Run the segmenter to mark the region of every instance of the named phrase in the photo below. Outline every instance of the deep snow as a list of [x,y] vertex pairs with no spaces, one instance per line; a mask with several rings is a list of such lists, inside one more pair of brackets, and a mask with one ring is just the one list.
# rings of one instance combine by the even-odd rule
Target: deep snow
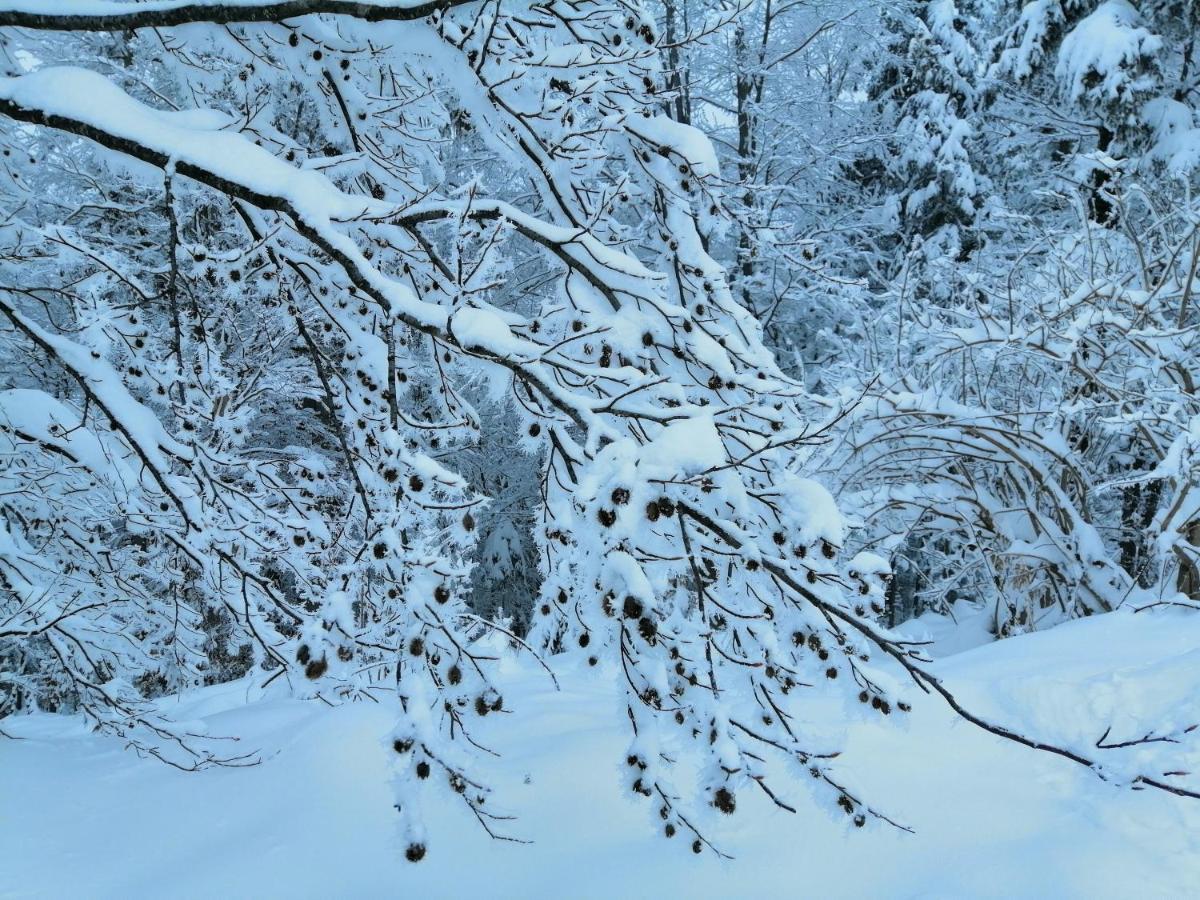
[[[532,666],[512,660],[508,706],[515,708],[489,735],[505,755],[496,768],[497,799],[521,817],[512,830],[533,845],[491,842],[463,808],[428,809],[430,854],[419,866],[404,862],[388,787],[387,706],[361,703],[335,709],[273,696],[245,704],[245,684],[203,690],[171,702],[178,717],[203,720],[212,734],[241,734],[246,746],[278,749],[258,767],[187,774],[124,752],[115,740],[86,733],[78,720],[46,715],[4,720],[3,728],[23,740],[0,740],[0,897],[722,897],[767,896],[861,897],[1182,897],[1200,893],[1200,803],[1108,785],[1080,767],[999,740],[953,717],[933,700],[918,703],[907,729],[868,722],[852,724],[841,770],[875,803],[916,830],[913,836],[883,826],[858,832],[801,799],[799,816],[779,812],[749,795],[720,837],[735,860],[727,863],[656,836],[652,808],[622,797],[617,787],[623,746],[612,678],[591,670],[562,672],[560,693]],[[1200,616],[1166,610],[1099,617],[951,655],[935,664],[941,677],[980,711],[1049,736],[1071,739],[1126,727],[1130,704],[1147,716],[1194,715],[1198,704]]]

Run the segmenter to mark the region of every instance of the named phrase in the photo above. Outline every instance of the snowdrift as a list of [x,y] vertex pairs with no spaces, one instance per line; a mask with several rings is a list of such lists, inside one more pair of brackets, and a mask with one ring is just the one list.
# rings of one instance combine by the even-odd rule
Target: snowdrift
[[[719,834],[732,863],[657,837],[653,809],[624,798],[617,789],[623,744],[615,678],[602,670],[563,671],[560,692],[530,663],[506,660],[513,716],[498,717],[488,738],[505,753],[496,766],[497,799],[519,818],[511,830],[530,845],[491,841],[460,806],[427,810],[432,850],[420,866],[405,863],[389,784],[388,707],[364,702],[333,709],[276,696],[254,697],[245,682],[170,699],[173,715],[264,750],[264,762],[252,768],[186,774],[126,753],[115,739],[89,734],[78,719],[41,715],[3,721],[13,740],[0,740],[0,895],[4,897],[655,897],[808,896],[833,897],[1179,897],[1200,891],[1200,805],[1156,791],[1134,791],[1101,780],[1069,762],[1005,743],[958,719],[932,698],[916,706],[906,729],[868,722],[851,724],[842,770],[915,834],[880,826],[859,831],[815,808],[798,789],[799,814],[793,817],[749,796]],[[1044,736],[1069,741],[1139,736],[1148,722],[1173,723],[1198,712],[1200,617],[1176,609],[1101,616],[951,655],[934,664],[937,673],[977,710]]]

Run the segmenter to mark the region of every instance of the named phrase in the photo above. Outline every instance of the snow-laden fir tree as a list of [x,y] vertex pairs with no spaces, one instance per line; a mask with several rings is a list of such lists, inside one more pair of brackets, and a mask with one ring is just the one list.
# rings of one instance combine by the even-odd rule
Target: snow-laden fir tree
[[[979,243],[983,198],[989,185],[974,151],[974,117],[980,101],[977,54],[972,44],[968,22],[953,0],[892,4],[882,13],[880,26],[884,36],[881,56],[868,88],[868,97],[878,106],[880,125],[888,135],[875,154],[855,161],[864,180],[878,180],[898,243],[896,267],[903,267],[911,258],[925,261],[923,269],[942,260],[966,261]],[[945,277],[944,267],[935,277],[920,271],[916,277],[935,282]],[[932,290],[932,284],[922,286],[922,294]]]
[[1111,177],[1143,157],[1170,165],[1176,173],[1195,167],[1193,140],[1184,136],[1194,128],[1197,28],[1200,24],[1200,13],[1194,3],[1162,0],[1134,5],[1126,0],[1037,0],[1024,4],[1014,16],[1000,18],[991,71],[1066,114],[1042,126],[1046,135],[1068,130],[1058,139],[1078,155],[1076,177],[1088,184],[1088,215],[1099,224],[1116,224],[1119,212],[1106,192]]

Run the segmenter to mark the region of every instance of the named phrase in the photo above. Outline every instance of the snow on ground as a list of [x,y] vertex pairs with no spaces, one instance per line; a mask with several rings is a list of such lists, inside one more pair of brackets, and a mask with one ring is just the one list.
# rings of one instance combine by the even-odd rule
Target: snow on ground
[[[203,720],[212,733],[242,733],[248,745],[280,749],[259,767],[188,774],[126,754],[114,740],[85,733],[78,721],[45,715],[5,720],[4,729],[25,739],[0,741],[0,897],[23,897],[695,897],[798,896],[837,897],[1183,897],[1200,892],[1200,803],[1109,786],[1078,766],[994,739],[929,702],[916,707],[908,730],[872,723],[853,724],[844,767],[873,802],[916,829],[915,836],[884,828],[855,831],[808,804],[793,817],[746,796],[723,838],[735,861],[693,856],[684,842],[669,843],[653,834],[652,809],[620,796],[616,785],[625,739],[619,732],[613,679],[590,670],[565,672],[557,694],[533,666],[513,662],[509,704],[522,713],[506,718],[490,737],[506,751],[495,782],[500,797],[521,817],[515,831],[535,842],[528,846],[491,842],[461,808],[430,809],[430,856],[418,866],[403,862],[388,785],[387,707],[361,703],[335,709],[275,697],[242,705],[244,686],[208,689],[174,702],[181,717]],[[1084,620],[947,657],[935,665],[942,678],[975,706],[1006,721],[1058,735],[1086,729],[1124,701],[1178,705],[1200,643],[1200,618],[1168,610]]]
[[928,611],[898,626],[895,631],[907,640],[922,644],[922,648],[928,656],[937,659],[992,643],[994,639],[989,628],[993,618],[993,611],[985,605],[977,605],[962,600],[951,604],[951,615],[944,615]]

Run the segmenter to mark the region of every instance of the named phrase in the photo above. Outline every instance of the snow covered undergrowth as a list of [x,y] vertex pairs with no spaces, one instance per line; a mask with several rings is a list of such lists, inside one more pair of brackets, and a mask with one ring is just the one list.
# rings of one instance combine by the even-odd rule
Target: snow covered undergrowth
[[[419,866],[404,862],[389,787],[389,751],[381,741],[392,723],[387,706],[361,703],[334,709],[277,697],[244,704],[245,685],[207,689],[172,702],[177,717],[202,720],[212,734],[241,734],[246,745],[279,749],[258,767],[188,774],[126,754],[114,740],[88,734],[77,720],[47,715],[5,720],[4,729],[22,740],[0,740],[0,897],[399,897],[869,896],[874,897],[1165,897],[1193,895],[1200,883],[1200,804],[1152,791],[1133,791],[1106,784],[1081,767],[997,739],[954,717],[935,700],[918,703],[907,728],[865,722],[852,725],[841,770],[878,806],[916,830],[912,836],[884,826],[858,831],[799,798],[799,815],[787,815],[748,794],[718,836],[736,859],[729,863],[655,836],[654,809],[621,796],[618,786],[623,747],[614,680],[593,670],[564,672],[559,693],[533,665],[510,661],[508,702],[520,715],[501,717],[488,736],[505,754],[497,765],[497,798],[520,817],[511,830],[532,845],[491,842],[462,806],[428,810],[430,854]],[[1195,714],[1200,670],[1200,617],[1166,610],[1096,617],[957,654],[935,663],[937,672],[971,707],[1029,732],[1073,742],[1113,728],[1112,740],[1154,718]]]

